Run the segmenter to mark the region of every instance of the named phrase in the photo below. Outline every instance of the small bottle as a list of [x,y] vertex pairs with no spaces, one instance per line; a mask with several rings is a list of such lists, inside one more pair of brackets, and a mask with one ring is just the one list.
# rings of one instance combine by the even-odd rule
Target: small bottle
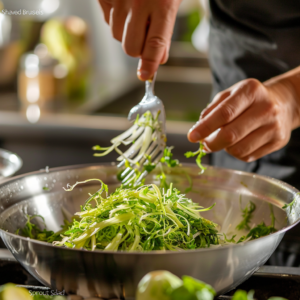
[[49,55],[46,45],[39,44],[32,53],[26,53],[21,58],[18,79],[18,97],[23,107],[33,104],[37,104],[41,109],[52,110],[59,107],[64,97],[64,82],[68,73],[67,68]]

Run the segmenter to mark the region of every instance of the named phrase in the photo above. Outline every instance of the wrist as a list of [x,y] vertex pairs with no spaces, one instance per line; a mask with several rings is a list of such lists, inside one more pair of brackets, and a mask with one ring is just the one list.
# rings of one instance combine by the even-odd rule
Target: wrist
[[290,117],[290,121],[291,131],[299,127],[300,127],[300,89],[296,86],[291,78],[283,76],[279,76],[269,80],[264,83],[264,85],[267,89],[269,93],[271,100],[277,102],[279,105],[280,109],[285,110]]

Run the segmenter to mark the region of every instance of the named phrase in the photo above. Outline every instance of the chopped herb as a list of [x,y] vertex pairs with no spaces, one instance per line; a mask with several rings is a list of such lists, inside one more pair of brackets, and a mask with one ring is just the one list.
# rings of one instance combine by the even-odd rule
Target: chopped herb
[[[252,240],[268,235],[277,231],[277,230],[275,227],[275,217],[273,209],[273,207],[270,203],[269,205],[270,209],[271,225],[269,226],[265,225],[264,221],[253,228],[252,228],[246,236],[242,236],[238,241],[237,243],[240,243],[245,241]],[[249,204],[250,208],[251,206],[251,201]]]
[[[239,230],[245,229],[249,230],[250,228],[249,224],[251,220],[253,212],[255,211],[256,207],[256,205],[252,202],[250,201],[248,205],[243,209],[241,209],[242,213],[243,220],[236,226],[236,229]],[[240,205],[241,203],[241,195],[240,197]]]
[[292,202],[288,204],[286,204],[281,208],[286,209],[289,207],[290,209],[290,213],[292,209],[294,204],[295,203],[297,199],[300,194],[300,193],[297,193],[294,198]]
[[247,240],[247,237],[246,236],[242,236],[237,242],[237,244],[243,242]]
[[270,212],[271,222],[271,226],[274,227],[275,227],[275,221],[276,221],[273,208],[273,205],[269,203]]
[[166,147],[164,150],[163,156],[160,161],[163,163],[166,163],[168,167],[173,168],[171,167],[175,167],[181,164],[179,162],[177,159],[172,159],[173,155],[172,151],[173,147]]
[[236,235],[234,235],[230,238],[232,239],[227,238],[226,234],[224,233],[223,232],[224,240],[228,243],[236,243],[235,240]]
[[251,229],[247,236],[247,238],[250,238],[250,240],[253,240],[261,237],[264,236],[268,235],[277,231],[272,225],[268,226],[267,227],[263,221],[261,224],[259,224],[255,227]]
[[206,169],[207,168],[202,165],[202,157],[206,155],[206,153],[204,151],[204,145],[200,142],[199,150],[195,152],[191,152],[191,151],[185,153],[185,155],[188,159],[189,158],[197,156],[196,161],[196,162],[200,169],[201,169],[200,174],[204,172]]
[[47,187],[43,187],[44,192],[45,191],[49,191],[49,188]]

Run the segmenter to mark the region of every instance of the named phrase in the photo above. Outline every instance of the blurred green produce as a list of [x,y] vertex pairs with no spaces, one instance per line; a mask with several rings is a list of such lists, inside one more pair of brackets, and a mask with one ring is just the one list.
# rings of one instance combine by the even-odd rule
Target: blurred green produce
[[183,276],[182,280],[178,277],[174,275],[167,271],[155,271],[149,273],[143,277],[138,286],[136,296],[136,300],[183,300],[181,299],[190,300],[213,300],[216,294],[214,290],[211,286],[193,278],[188,276]]
[[[183,276],[182,280],[178,277],[167,271],[153,271],[143,277],[138,286],[136,296],[136,300],[209,300],[213,300],[216,295],[215,290],[209,285],[203,282],[188,276]],[[67,300],[67,298],[62,296],[58,296],[36,295],[32,296],[29,291],[24,288],[17,287],[16,285],[9,283],[0,287],[0,300]],[[254,300],[254,291],[247,292],[242,290],[237,290],[231,300]],[[272,297],[267,300],[287,300],[287,299],[280,297]]]
[[46,22],[42,28],[41,33],[41,42],[47,46],[49,53],[61,63],[61,64],[66,66],[68,71],[66,87],[66,93],[69,99],[74,100],[78,99],[82,100],[86,97],[88,90],[90,70],[90,60],[91,56],[89,47],[87,41],[88,27],[85,21],[80,18],[73,16],[62,19],[51,19]]
[[[149,273],[142,278],[138,286],[136,296],[136,300],[207,300],[213,300],[216,295],[215,290],[209,285],[203,282],[188,276],[183,276],[182,280],[178,277],[167,271],[155,271]],[[231,300],[254,300],[254,291],[247,292],[242,290],[237,290]],[[287,299],[280,297],[272,297],[267,300],[287,300]]]
[[0,300],[51,300],[66,300],[66,298],[62,296],[58,296],[36,295],[32,296],[28,290],[24,288],[18,287],[12,283],[8,283],[0,287]]

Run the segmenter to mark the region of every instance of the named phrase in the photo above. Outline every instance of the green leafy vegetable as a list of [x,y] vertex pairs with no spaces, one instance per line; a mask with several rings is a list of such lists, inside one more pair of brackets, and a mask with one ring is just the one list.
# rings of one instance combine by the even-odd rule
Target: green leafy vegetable
[[[43,217],[39,215],[35,215],[31,216],[30,215],[26,215],[27,219],[27,221],[25,225],[22,229],[18,229],[16,233],[29,238],[47,242],[51,243],[55,240],[59,240],[61,239],[60,234],[66,230],[70,224],[69,222],[65,220],[61,231],[54,233],[53,231],[49,231],[45,229],[41,230],[39,226],[33,223],[32,222],[33,219],[37,218],[41,218],[44,224],[44,219]],[[46,228],[45,224],[44,225]]]
[[[245,229],[249,230],[250,228],[249,224],[251,221],[252,215],[256,208],[255,204],[254,203],[250,201],[248,205],[243,209],[241,209],[242,213],[243,220],[236,226],[236,229],[239,230]],[[241,197],[240,199],[240,204],[241,202]]]
[[236,243],[235,240],[236,235],[233,235],[230,240],[230,238],[227,238],[226,234],[224,233],[223,232],[224,240],[228,243]]
[[183,300],[181,299],[190,300],[213,300],[215,295],[216,295],[215,290],[209,285],[201,281],[188,276],[183,276],[182,279],[183,283],[182,286],[178,287],[179,288],[174,289],[170,295],[170,299],[173,300]]
[[237,243],[240,243],[245,241],[257,239],[264,236],[268,235],[277,231],[274,227],[273,225],[268,226],[263,222],[262,222],[250,230],[250,231],[246,236],[242,236]]
[[271,226],[274,227],[275,227],[275,221],[276,221],[273,208],[273,205],[269,203],[270,212],[271,222]]
[[169,168],[175,167],[180,165],[179,161],[176,159],[172,159],[173,155],[172,151],[173,147],[166,147],[164,150],[163,156],[160,161],[163,163],[165,163]]
[[[275,217],[273,209],[273,205],[269,204],[270,209],[271,225],[269,226],[265,225],[264,221],[253,228],[252,228],[246,236],[242,236],[238,241],[237,243],[240,243],[246,241],[252,240],[268,235],[277,231],[275,228]],[[250,230],[250,224],[249,226],[252,216],[252,215],[256,208],[255,204],[250,201],[248,205],[243,209],[242,208],[242,213],[243,219],[239,225],[235,228],[239,230],[246,229]]]
[[246,291],[242,290],[237,290],[234,294],[232,298],[232,300],[253,300],[254,292],[255,291],[251,290],[247,293]]
[[[213,300],[216,295],[215,289],[209,285],[201,281],[188,276],[183,276],[182,280],[178,277],[167,271],[155,271],[147,274],[143,277],[138,285],[136,296],[136,300],[207,300]],[[254,289],[247,292],[243,290],[237,290],[232,297],[232,300],[254,300]],[[272,297],[267,300],[287,300],[287,299],[280,297]]]
[[298,197],[299,195],[300,197],[300,193],[297,193],[292,202],[288,204],[286,204],[281,208],[285,209],[290,208],[290,213],[292,209],[294,204],[296,201]]
[[173,290],[182,285],[182,280],[178,277],[167,271],[154,271],[145,275],[141,280],[138,285],[136,296],[136,300],[170,300],[170,294]]
[[[143,184],[143,175],[151,172],[161,160],[170,167],[176,166],[180,163],[172,158],[171,148],[166,148],[166,138],[161,129],[161,125],[158,119],[160,113],[154,118],[150,111],[146,111],[141,117],[137,116],[133,126],[120,135],[111,140],[111,146],[109,147],[94,146],[93,150],[101,152],[93,155],[95,156],[104,156],[115,150],[120,155],[117,159],[117,161],[124,161],[126,169],[120,172],[118,179],[122,181],[123,186],[130,187],[137,187]],[[126,146],[131,145],[124,153],[119,147],[122,144]]]
[[250,240],[253,240],[261,237],[264,236],[268,235],[277,231],[272,225],[268,226],[267,227],[263,221],[261,224],[259,224],[255,227],[251,229],[247,236],[247,238],[250,238]]
[[209,285],[203,282],[188,276],[183,276],[182,280],[178,277],[174,275],[167,271],[155,271],[149,273],[143,277],[139,284],[137,289],[136,300],[183,300],[181,299],[190,300],[213,300],[216,294],[214,289]]
[[[246,291],[242,290],[237,290],[234,294],[232,298],[232,300],[253,300],[254,298],[254,292],[255,291],[251,290],[247,293]],[[287,299],[280,297],[271,297],[267,299],[270,300],[287,300]]]
[[204,172],[206,169],[207,168],[202,165],[202,157],[206,155],[206,153],[204,151],[204,145],[200,142],[199,150],[195,152],[186,152],[185,155],[188,159],[189,158],[197,156],[196,161],[197,164],[201,170],[200,174]]
[[[29,217],[22,234],[35,239],[51,242],[55,245],[73,248],[84,248],[88,250],[97,250],[115,251],[119,250],[136,251],[165,250],[179,250],[203,248],[219,244],[217,225],[210,221],[200,216],[200,212],[212,209],[214,205],[208,208],[204,208],[193,202],[171,185],[168,189],[161,189],[154,184],[142,186],[137,189],[128,189],[121,187],[108,196],[107,186],[100,180],[101,188],[95,193],[89,197],[76,216],[68,227],[58,233],[39,229],[30,221],[37,216]],[[67,191],[73,190],[75,186],[91,180],[78,182],[73,186],[69,187]],[[96,204],[92,207],[92,201]]]

